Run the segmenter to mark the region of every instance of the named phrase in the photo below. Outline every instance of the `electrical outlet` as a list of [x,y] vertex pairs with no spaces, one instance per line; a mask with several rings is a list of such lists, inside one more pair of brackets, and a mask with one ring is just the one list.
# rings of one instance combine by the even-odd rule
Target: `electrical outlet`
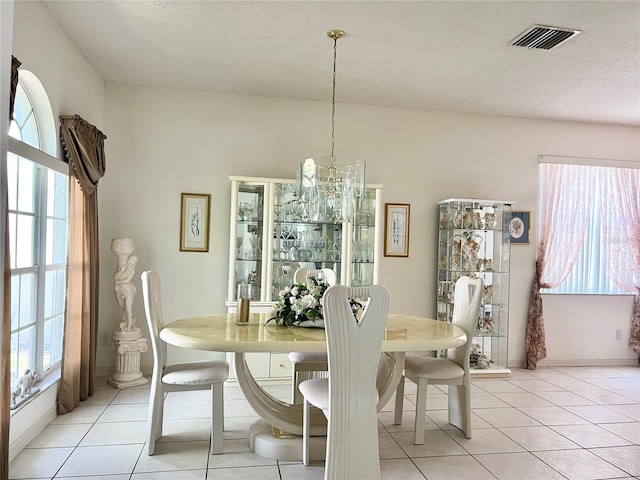
[[622,329],[616,329],[615,334],[615,340],[618,341],[622,340]]
[[108,345],[109,337],[108,332],[100,332],[99,335],[99,344],[102,345]]

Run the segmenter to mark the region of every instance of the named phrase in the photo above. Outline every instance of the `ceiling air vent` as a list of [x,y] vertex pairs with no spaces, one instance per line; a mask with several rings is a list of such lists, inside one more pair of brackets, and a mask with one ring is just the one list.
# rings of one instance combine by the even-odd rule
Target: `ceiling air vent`
[[582,31],[570,29],[538,25],[533,25],[511,42],[511,45],[537,49],[549,50],[578,35]]

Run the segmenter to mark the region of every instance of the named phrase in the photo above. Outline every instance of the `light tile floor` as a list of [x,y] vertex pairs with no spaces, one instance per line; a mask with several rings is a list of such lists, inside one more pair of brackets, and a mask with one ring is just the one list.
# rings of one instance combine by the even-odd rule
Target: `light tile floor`
[[[472,383],[473,439],[466,439],[461,432],[447,423],[446,390],[429,386],[425,445],[413,445],[415,386],[407,381],[403,426],[393,425],[393,399],[379,414],[380,463],[383,479],[459,479],[549,480],[640,479],[640,366],[543,368],[533,371],[514,369],[509,377],[484,379],[474,378]],[[100,379],[96,394],[71,413],[57,418],[17,456],[10,466],[10,479],[178,480],[203,479],[299,480],[323,478],[324,469],[322,461],[306,467],[299,462],[279,462],[254,455],[248,447],[248,427],[258,418],[236,386],[225,386],[225,436],[224,455],[209,456],[209,392],[169,393],[166,402],[164,435],[156,447],[156,455],[149,457],[143,451],[148,401],[148,386],[116,391]],[[271,393],[285,400],[290,396],[290,386],[266,386]]]

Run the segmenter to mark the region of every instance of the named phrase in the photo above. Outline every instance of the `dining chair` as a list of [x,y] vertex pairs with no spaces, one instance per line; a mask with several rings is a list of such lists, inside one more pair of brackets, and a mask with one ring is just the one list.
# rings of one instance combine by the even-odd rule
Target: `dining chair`
[[397,386],[394,417],[394,425],[402,424],[404,389],[405,377],[417,384],[417,392],[415,421],[414,444],[424,445],[424,435],[427,391],[428,385],[448,385],[448,408],[449,422],[463,431],[466,438],[471,438],[471,395],[469,357],[475,329],[478,321],[483,291],[483,279],[462,276],[455,283],[454,301],[452,323],[465,331],[467,342],[459,347],[447,349],[447,359],[421,356],[409,356],[405,358],[404,374]]
[[[289,360],[292,364],[292,403],[296,405],[302,403],[302,396],[298,388],[299,383],[306,379],[313,378],[311,372],[326,372],[328,368],[327,353],[295,352],[291,352],[288,356]],[[312,277],[325,280],[329,286],[335,285],[337,281],[336,273],[331,269],[326,268],[318,269],[311,269],[302,267],[297,269],[294,273],[294,283],[308,283],[308,278]]]
[[[306,380],[298,386],[304,398],[303,409],[303,464],[309,465],[310,423],[310,405],[321,409],[328,421],[325,469],[325,479],[380,479],[380,473],[377,416],[378,391],[376,387],[377,370],[389,307],[389,292],[384,286],[359,287],[339,286],[331,286],[324,294],[324,310],[329,374],[328,378]],[[368,303],[360,319],[356,319],[352,312],[350,298],[368,299]]]
[[150,396],[147,427],[147,439],[146,452],[149,456],[154,454],[156,441],[162,436],[165,393],[178,391],[211,390],[212,399],[211,454],[223,453],[223,424],[224,420],[223,385],[229,374],[229,363],[222,361],[204,361],[167,365],[166,358],[166,344],[159,336],[160,331],[164,326],[161,303],[161,285],[159,275],[152,269],[141,274],[145,314],[149,329],[154,359],[153,372],[150,387]]

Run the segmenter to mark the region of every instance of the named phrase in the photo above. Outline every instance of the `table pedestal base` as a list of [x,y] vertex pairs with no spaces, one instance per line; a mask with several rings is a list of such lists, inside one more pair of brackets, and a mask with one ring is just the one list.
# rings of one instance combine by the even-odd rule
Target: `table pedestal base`
[[[275,460],[298,461],[302,461],[302,437],[290,434],[285,434],[276,439],[272,433],[272,427],[265,420],[258,420],[250,427],[250,435],[249,444],[252,451],[261,456]],[[326,436],[315,436],[310,438],[310,458],[312,461],[321,460],[325,460],[326,442]]]

